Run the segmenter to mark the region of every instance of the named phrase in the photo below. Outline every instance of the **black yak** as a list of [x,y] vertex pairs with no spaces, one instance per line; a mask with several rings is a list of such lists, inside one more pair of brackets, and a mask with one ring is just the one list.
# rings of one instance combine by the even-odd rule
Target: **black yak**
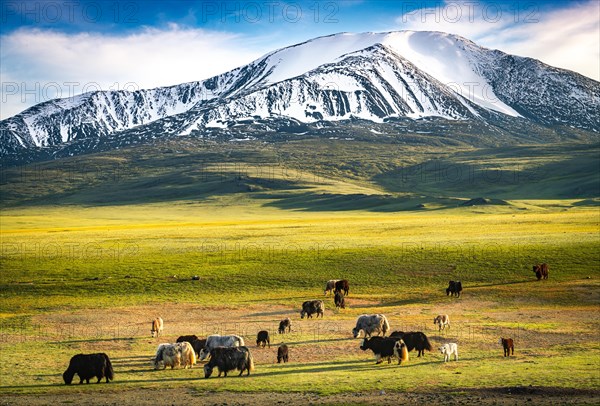
[[309,301],[305,301],[302,305],[302,309],[300,313],[302,320],[306,315],[308,319],[313,317],[311,316],[316,313],[318,319],[319,314],[323,318],[324,310],[324,302],[321,300],[311,300]]
[[340,280],[335,283],[335,292],[339,292],[342,293],[347,296],[349,293],[349,284],[348,280],[343,279],[345,280]]
[[371,337],[363,339],[360,348],[361,350],[365,351],[368,349],[372,350],[376,357],[376,364],[382,363],[382,358],[387,358],[389,364],[391,361],[391,357],[395,356],[394,350],[396,342],[400,340],[400,338]]
[[427,337],[424,333],[420,332],[407,332],[395,331],[390,334],[390,337],[394,337],[401,338],[405,342],[408,351],[413,351],[411,350],[416,349],[418,353],[418,358],[425,354],[424,353],[425,350],[432,351],[432,347]]
[[335,307],[339,309],[340,308],[344,309],[345,307],[345,300],[343,295],[338,291],[335,292],[334,301]]
[[447,295],[459,297],[463,289],[462,287],[462,283],[459,281],[449,281],[449,284],[447,289],[446,290]]
[[264,330],[262,330],[257,333],[256,345],[258,346],[262,345],[263,349],[267,344],[270,349],[270,339],[268,331]]
[[210,352],[210,360],[204,367],[205,378],[209,378],[216,366],[219,372],[218,376],[219,378],[223,372],[226,378],[229,371],[236,370],[240,371],[239,376],[241,376],[246,369],[248,376],[254,369],[254,363],[253,358],[248,348],[244,346],[237,347],[219,347],[213,348]]
[[198,340],[198,337],[195,335],[184,335],[186,336],[181,336],[177,338],[176,342],[178,343],[183,342],[188,342],[191,344],[192,344],[194,340]]
[[286,363],[288,362],[288,346],[284,344],[283,344],[279,346],[277,356],[277,363],[281,363],[282,360],[283,362]]
[[289,318],[287,318],[280,321],[278,330],[279,334],[282,334],[286,332],[286,329],[288,333],[289,332],[291,331],[291,319]]
[[110,359],[105,353],[96,353],[94,354],[77,354],[71,358],[67,370],[63,373],[63,377],[65,384],[70,385],[75,374],[79,375],[80,381],[80,385],[85,380],[88,385],[91,378],[96,377],[98,384],[104,377],[107,383],[114,378],[114,373]]
[[206,339],[197,339],[191,342],[191,344],[193,349],[196,354],[196,357],[199,358],[201,350],[206,346]]

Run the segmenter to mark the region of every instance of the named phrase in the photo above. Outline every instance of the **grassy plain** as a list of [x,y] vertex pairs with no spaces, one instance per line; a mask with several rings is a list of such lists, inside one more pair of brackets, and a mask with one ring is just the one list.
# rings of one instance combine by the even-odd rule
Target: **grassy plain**
[[[189,167],[195,156],[187,151],[180,166],[171,155],[165,165],[145,168],[144,153],[93,156],[94,171],[75,172],[73,164],[46,164],[5,172],[1,221],[2,269],[0,277],[0,393],[3,399],[16,402],[23,396],[117,393],[173,387],[195,392],[304,393],[333,396],[351,392],[454,392],[502,387],[541,387],[589,391],[587,397],[593,404],[600,390],[600,338],[597,328],[600,318],[600,221],[592,154],[579,160],[580,183],[571,158],[566,175],[538,170],[524,175],[534,159],[524,159],[524,151],[478,163],[478,168],[500,165],[513,176],[502,185],[476,181],[482,173],[470,162],[461,188],[447,175],[445,189],[439,175],[428,177],[427,169],[416,177],[414,170],[398,175],[398,167],[360,169],[355,176],[340,169],[347,157],[311,162],[320,170],[311,172],[301,157],[310,149],[294,148],[297,160],[270,172],[244,155],[242,171],[237,163]],[[159,341],[149,338],[149,321],[159,313],[166,321],[165,342],[183,334],[238,333],[245,336],[258,362],[251,378],[201,379],[201,370],[153,371],[149,362]],[[413,352],[408,366],[375,365],[371,353],[363,353],[349,333],[358,314],[385,312],[394,330],[420,330],[428,334],[434,347],[451,340],[459,343],[460,361],[445,364],[435,351],[418,360]],[[115,360],[115,384],[65,388],[60,377],[73,353],[104,350]],[[336,311],[329,296],[324,320],[299,320],[298,307],[303,300],[321,297],[325,280],[342,277],[352,281],[347,310]],[[284,340],[292,350],[292,363],[274,365],[275,349],[254,349],[253,339],[258,329],[270,329],[276,344]],[[497,342],[500,335],[515,337],[517,356],[505,359]],[[453,325],[449,332],[438,333],[430,321],[437,313],[449,313]],[[446,297],[444,289],[451,278],[463,280],[464,294],[460,299]],[[536,282],[530,265],[541,262],[550,263],[550,280]],[[293,320],[294,332],[285,338],[275,334],[277,322],[288,315]],[[462,206],[467,199],[479,196],[504,200],[500,205]],[[453,162],[475,156],[473,151],[437,152]],[[427,150],[398,157],[423,165]],[[551,156],[559,147],[549,147],[530,155]],[[544,185],[555,185],[554,193],[537,191]],[[517,175],[513,160],[521,162]]]

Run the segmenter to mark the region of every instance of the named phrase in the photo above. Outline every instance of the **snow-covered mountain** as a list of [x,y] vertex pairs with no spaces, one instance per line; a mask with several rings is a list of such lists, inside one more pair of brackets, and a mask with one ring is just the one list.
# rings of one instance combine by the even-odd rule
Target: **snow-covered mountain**
[[600,131],[600,83],[573,72],[548,66],[537,60],[510,55],[481,47],[463,37],[437,32],[398,31],[385,33],[342,33],[318,38],[272,52],[247,65],[206,80],[150,90],[128,91],[96,91],[65,99],[57,99],[39,104],[0,123],[0,150],[3,155],[31,148],[63,145],[74,141],[118,136],[134,129],[137,134],[152,132],[157,136],[195,134],[202,136],[206,131],[255,120],[282,120],[300,123],[331,122],[360,119],[381,123],[396,118],[440,117],[449,120],[492,121],[497,118],[532,121],[538,125],[552,126],[559,125],[595,132]]

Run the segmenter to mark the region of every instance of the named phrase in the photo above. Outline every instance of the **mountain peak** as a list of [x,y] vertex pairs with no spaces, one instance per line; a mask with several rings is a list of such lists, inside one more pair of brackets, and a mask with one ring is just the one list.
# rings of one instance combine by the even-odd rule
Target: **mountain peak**
[[60,145],[82,139],[97,139],[135,129],[145,133],[154,132],[158,135],[200,133],[213,127],[227,127],[238,120],[269,119],[310,123],[318,121],[338,122],[357,118],[378,122],[393,118],[441,117],[450,120],[492,120],[496,117],[512,118],[549,126],[558,125],[600,132],[600,119],[596,113],[600,108],[600,83],[572,72],[548,66],[536,60],[514,56],[485,48],[457,35],[426,31],[390,31],[392,32],[340,33],[320,37],[273,51],[249,64],[206,80],[161,88],[135,91],[98,91],[66,99],[48,101],[33,107],[0,123],[2,154],[14,153],[31,148]]

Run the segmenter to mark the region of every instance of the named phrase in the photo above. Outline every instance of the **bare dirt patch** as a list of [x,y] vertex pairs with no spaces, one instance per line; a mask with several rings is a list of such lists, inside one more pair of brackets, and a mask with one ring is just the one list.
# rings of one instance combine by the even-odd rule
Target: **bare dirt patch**
[[388,393],[384,391],[368,393],[353,393],[330,396],[321,396],[309,393],[241,393],[219,392],[199,392],[192,389],[144,389],[123,391],[117,393],[105,392],[92,394],[86,393],[77,393],[54,395],[21,395],[9,397],[4,396],[0,397],[0,405],[16,405],[36,406],[52,404],[121,405],[154,405],[159,404],[182,405],[198,404],[211,405],[281,405],[295,406],[316,405],[394,405],[403,404],[426,405],[514,405],[518,404],[535,405],[597,405],[600,401],[600,390],[589,391],[555,388],[523,387],[510,387],[506,388],[489,388],[461,391],[460,393],[443,391],[432,393]]

